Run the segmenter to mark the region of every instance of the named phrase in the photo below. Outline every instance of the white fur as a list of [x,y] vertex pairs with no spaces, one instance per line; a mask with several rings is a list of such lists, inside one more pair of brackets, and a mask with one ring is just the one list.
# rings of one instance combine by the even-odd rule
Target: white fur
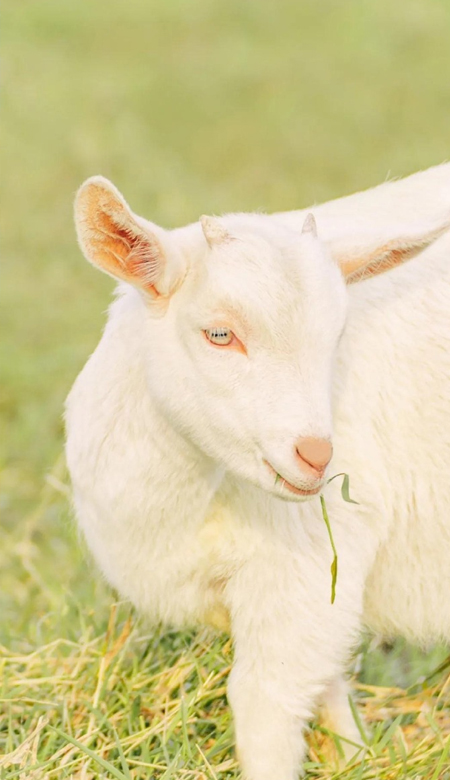
[[[67,456],[73,483],[77,517],[92,552],[109,582],[152,619],[177,626],[230,619],[236,657],[228,685],[240,760],[248,780],[294,780],[304,755],[303,729],[324,697],[327,724],[351,739],[358,739],[349,714],[341,676],[362,625],[423,643],[450,638],[450,488],[450,392],[450,234],[444,234],[406,264],[390,272],[346,288],[338,266],[310,231],[301,235],[303,212],[274,216],[230,215],[221,219],[223,234],[233,240],[206,242],[199,223],[159,236],[168,254],[184,258],[184,278],[163,313],[154,314],[152,300],[123,283],[99,345],[78,378],[67,401]],[[450,165],[313,209],[319,233],[334,256],[353,256],[391,240],[420,235],[441,225],[450,215]],[[295,459],[295,442],[301,436],[333,437],[334,455],[326,476],[347,471],[356,505],[343,502],[337,479],[324,489],[339,560],[336,602],[330,604],[331,552],[318,497],[303,501],[274,480],[263,459],[296,487],[309,487]],[[247,347],[247,355],[209,345],[201,330],[228,323]],[[141,218],[140,227],[153,229]]]

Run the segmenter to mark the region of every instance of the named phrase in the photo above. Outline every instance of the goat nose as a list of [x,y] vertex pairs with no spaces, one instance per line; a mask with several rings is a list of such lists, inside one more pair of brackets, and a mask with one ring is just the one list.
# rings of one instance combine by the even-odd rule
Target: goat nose
[[296,444],[296,450],[300,463],[300,467],[304,473],[317,477],[322,475],[332,456],[332,446],[329,440],[310,437],[306,437],[298,440]]

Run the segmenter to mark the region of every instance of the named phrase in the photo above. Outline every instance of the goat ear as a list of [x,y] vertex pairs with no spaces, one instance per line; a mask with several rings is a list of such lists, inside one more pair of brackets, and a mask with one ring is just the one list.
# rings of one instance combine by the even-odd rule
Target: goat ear
[[78,191],[75,202],[75,222],[79,244],[88,261],[116,279],[123,280],[143,290],[154,298],[168,294],[167,275],[167,258],[160,239],[163,230],[154,225],[147,229],[141,226],[120,193],[110,181],[100,176],[95,176],[87,180]]
[[383,273],[401,264],[415,256],[442,235],[450,226],[450,220],[431,230],[418,231],[411,235],[381,241],[377,244],[359,249],[354,247],[341,250],[331,246],[331,253],[339,264],[344,275],[347,285]]

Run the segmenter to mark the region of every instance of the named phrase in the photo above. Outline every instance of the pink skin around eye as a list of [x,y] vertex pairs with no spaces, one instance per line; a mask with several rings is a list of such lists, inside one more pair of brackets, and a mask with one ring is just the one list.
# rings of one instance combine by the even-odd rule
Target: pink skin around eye
[[208,337],[205,331],[202,332],[209,345],[217,349],[223,350],[226,349],[232,349],[241,353],[247,356],[247,352],[242,342],[232,332],[232,338],[229,344],[223,345],[213,343]]

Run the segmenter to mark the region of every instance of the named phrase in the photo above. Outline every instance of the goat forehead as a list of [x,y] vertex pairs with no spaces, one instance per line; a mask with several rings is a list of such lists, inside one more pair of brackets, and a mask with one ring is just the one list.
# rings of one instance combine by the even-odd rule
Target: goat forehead
[[274,319],[280,323],[294,317],[301,307],[302,290],[282,273],[273,273],[265,269],[254,271],[254,269],[242,266],[238,268],[215,268],[210,271],[197,290],[197,304],[206,314],[228,316],[233,320],[237,319],[247,324],[254,322],[269,323]]
[[314,306],[315,301],[328,296],[332,291],[329,275],[331,265],[325,257],[317,253],[312,254],[298,251],[295,247],[282,248],[274,247],[265,242],[252,243],[248,246],[243,242],[236,242],[236,246],[230,245],[230,248],[209,258],[206,267],[206,273],[203,278],[204,284],[210,288],[211,294],[219,297],[223,291],[229,297],[243,298],[243,304],[251,306],[253,301],[259,303],[257,308],[266,308],[275,312],[279,310],[284,311],[291,305],[297,307],[300,302]]
[[334,318],[329,312],[330,304],[329,297],[325,302],[322,296],[308,292],[307,288],[293,284],[290,278],[279,274],[277,282],[247,271],[242,267],[234,272],[230,269],[214,269],[196,287],[194,296],[189,301],[187,314],[196,327],[209,327],[214,324],[232,326],[240,337],[268,347],[284,354],[298,352],[306,337],[313,342],[328,340],[327,333],[335,333]]
[[263,304],[274,305],[279,297],[298,297],[302,290],[302,280],[298,265],[291,257],[264,241],[256,241],[248,242],[238,240],[227,245],[223,250],[212,253],[207,259],[203,281],[210,289],[212,294],[220,295],[222,291],[228,296],[238,297],[241,290],[245,301],[257,296]]

